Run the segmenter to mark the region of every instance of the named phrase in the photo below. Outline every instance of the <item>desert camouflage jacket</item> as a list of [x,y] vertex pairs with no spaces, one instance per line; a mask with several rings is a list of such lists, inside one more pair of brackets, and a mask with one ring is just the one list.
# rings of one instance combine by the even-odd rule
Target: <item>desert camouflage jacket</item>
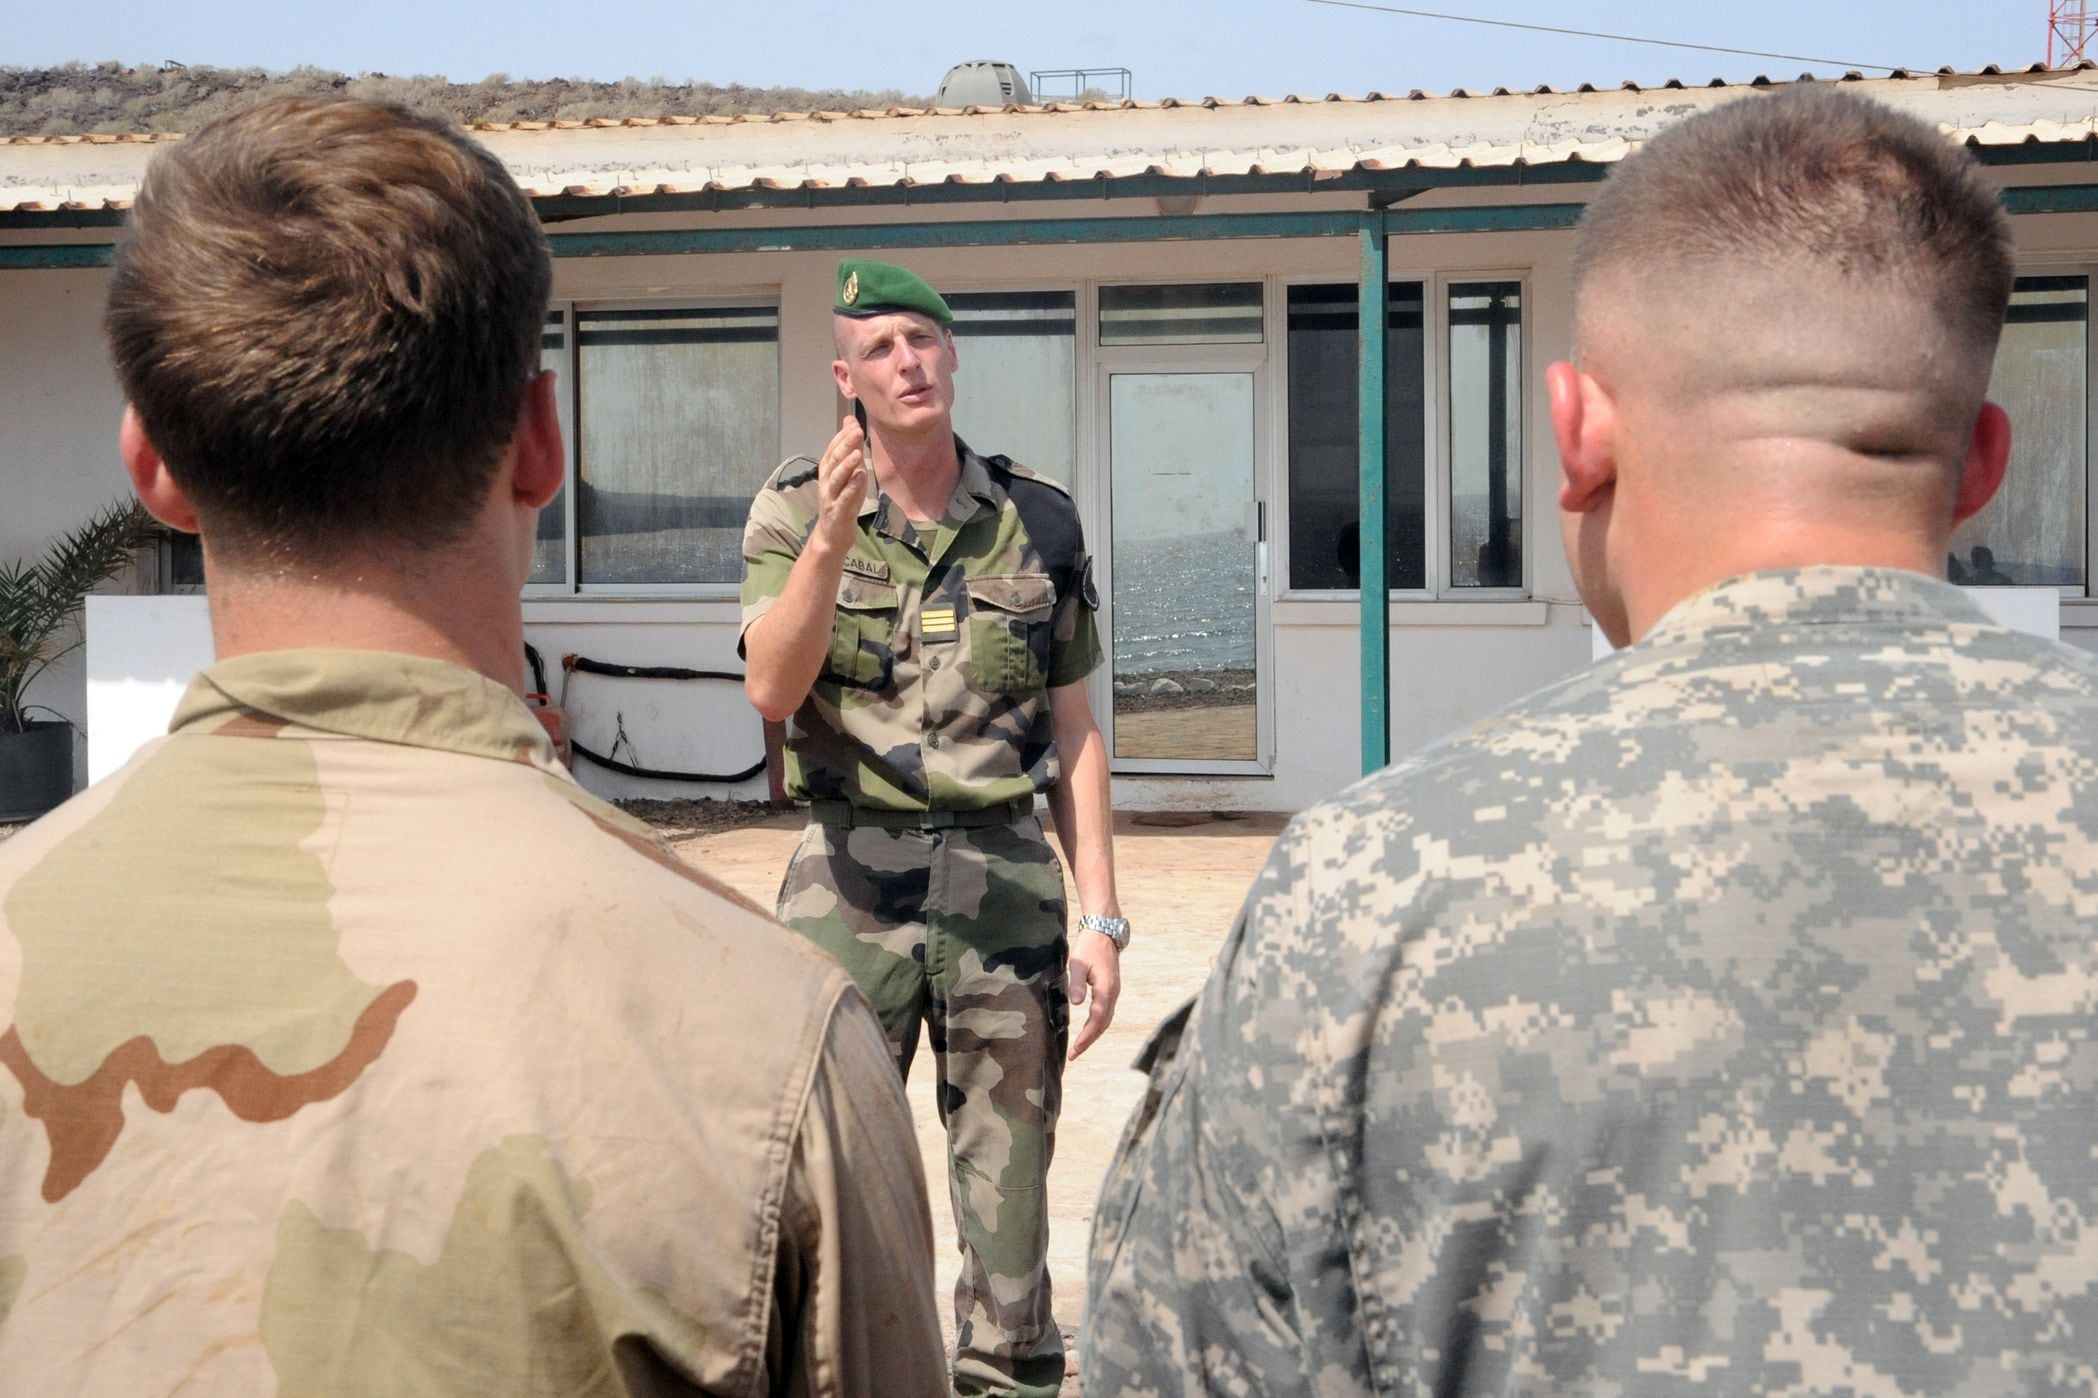
[[503,1394],[933,1392],[944,1382],[922,1178],[910,1121],[876,1021],[837,966],[686,865],[638,823],[580,790],[517,697],[481,676],[433,661],[371,652],[290,651],[233,659],[192,683],[167,739],[0,848],[0,1391],[24,1394]]
[[[843,567],[830,652],[808,698],[788,723],[787,774],[789,793],[890,810],[980,809],[1047,790],[1060,776],[1046,691],[1085,678],[1102,657],[1093,620],[1097,604],[1076,508],[1062,487],[1000,457],[983,457],[960,444],[962,470],[944,520],[924,537],[883,494],[870,490],[861,508],[859,535]],[[801,456],[782,463],[757,494],[744,537],[743,630],[767,613],[784,588],[817,513],[817,463]]]
[[1299,817],[1281,837],[1193,1010],[1152,1044],[1152,1087],[1126,1135],[1096,1215],[1084,1371],[1088,1392],[1263,1394],[1809,1392],[1871,1394],[2098,1391],[2098,666],[2087,655],[2001,629],[1946,583],[1892,570],[1817,569],[1742,576],[1684,602],[1640,643]]

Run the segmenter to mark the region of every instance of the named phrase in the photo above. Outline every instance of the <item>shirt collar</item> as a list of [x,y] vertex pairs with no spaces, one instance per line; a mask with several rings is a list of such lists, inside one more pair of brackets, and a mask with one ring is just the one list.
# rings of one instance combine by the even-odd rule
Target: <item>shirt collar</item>
[[[966,523],[986,511],[996,511],[1002,504],[999,488],[992,482],[986,462],[957,435],[955,441],[960,467],[957,482],[946,508],[945,517],[958,525]],[[864,521],[871,519],[871,527],[877,532],[899,540],[904,540],[911,527],[884,491],[876,490],[864,494],[857,516]]]
[[1779,625],[1821,625],[1863,622],[1911,626],[1952,622],[1991,624],[1976,603],[1952,583],[1920,573],[1892,568],[1819,566],[1748,573],[1721,581],[1677,603],[1651,629],[1641,643],[1680,641],[1721,631],[1760,630]]
[[565,777],[544,728],[515,692],[478,673],[443,661],[385,651],[291,649],[247,655],[215,664],[193,678],[170,724],[171,733],[216,731],[232,719],[261,717],[349,737],[404,744],[527,763]]

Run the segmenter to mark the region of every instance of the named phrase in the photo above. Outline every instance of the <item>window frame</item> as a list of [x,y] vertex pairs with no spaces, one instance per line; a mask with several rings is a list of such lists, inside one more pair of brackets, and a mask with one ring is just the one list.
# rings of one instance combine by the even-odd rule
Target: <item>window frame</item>
[[[1527,267],[1467,267],[1452,269],[1389,262],[1385,283],[1412,283],[1422,287],[1424,324],[1423,449],[1427,467],[1422,509],[1433,517],[1423,522],[1424,587],[1387,589],[1388,602],[1500,603],[1529,600],[1537,595],[1531,444],[1536,440],[1531,421],[1536,380],[1534,269]],[[1516,358],[1522,376],[1519,397],[1524,409],[1515,457],[1521,473],[1519,540],[1525,581],[1514,587],[1456,586],[1452,579],[1451,507],[1453,502],[1449,393],[1450,286],[1486,282],[1517,283],[1523,306],[1523,342]],[[1359,602],[1360,588],[1298,588],[1291,585],[1289,441],[1287,288],[1304,285],[1352,285],[1329,274],[1306,273],[1272,277],[1279,369],[1275,389],[1277,483],[1275,521],[1269,531],[1277,581],[1276,600],[1287,603]]]
[[770,414],[775,432],[768,472],[784,460],[781,439],[786,388],[784,363],[781,357],[781,287],[772,285],[745,290],[712,288],[705,295],[671,295],[635,298],[572,298],[551,303],[563,312],[565,384],[559,390],[566,396],[570,417],[564,428],[563,553],[566,582],[527,583],[522,594],[527,601],[558,600],[677,599],[716,602],[740,600],[740,579],[718,582],[585,582],[581,578],[577,504],[581,468],[580,439],[583,413],[579,334],[580,315],[585,312],[616,312],[641,310],[706,312],[718,310],[768,308],[776,318],[772,346],[777,389]]
[[[1436,600],[1510,601],[1530,598],[1534,591],[1533,516],[1529,494],[1533,487],[1529,458],[1531,441],[1532,344],[1535,330],[1531,273],[1527,270],[1441,271],[1436,274],[1432,325],[1435,337],[1430,356],[1435,383],[1431,411],[1436,427],[1431,471],[1440,499],[1434,530],[1436,540],[1429,576]],[[1476,283],[1515,283],[1520,299],[1522,341],[1514,361],[1521,376],[1516,397],[1523,409],[1513,456],[1519,477],[1513,495],[1522,511],[1517,541],[1523,582],[1511,587],[1461,586],[1454,583],[1452,410],[1449,403],[1451,334],[1450,303],[1453,286]]]
[[[2014,282],[2033,277],[2082,276],[2086,283],[2086,308],[2084,356],[2085,426],[2083,477],[2085,495],[2082,585],[2060,584],[2052,585],[2064,608],[2062,626],[2098,626],[2098,512],[2098,478],[2094,478],[2094,462],[2098,462],[2098,261],[2085,254],[2019,258],[2014,264]],[[2043,583],[2012,584],[2030,590],[2048,587]],[[2017,423],[2011,422],[2014,450],[2017,438]]]

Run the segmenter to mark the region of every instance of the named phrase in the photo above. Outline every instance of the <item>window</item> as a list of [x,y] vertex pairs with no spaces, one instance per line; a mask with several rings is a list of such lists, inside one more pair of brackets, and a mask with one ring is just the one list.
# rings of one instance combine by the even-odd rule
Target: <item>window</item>
[[753,495],[779,460],[778,314],[772,306],[584,308],[550,319],[541,362],[570,369],[571,392],[564,396],[564,429],[572,445],[568,485],[541,516],[532,581],[569,590],[653,588],[665,585],[732,588],[741,578],[741,532]]
[[1995,361],[1988,397],[2005,408],[2012,421],[2012,452],[2005,483],[1994,500],[1955,532],[1946,568],[1952,581],[1980,585],[2024,584],[2073,588],[2080,594],[2086,587],[2088,331],[2088,277],[2081,275],[2024,276],[2017,281]]
[[[1444,593],[1523,586],[1522,534],[1523,480],[1522,283],[1511,280],[1448,283],[1432,327],[1425,283],[1395,281],[1388,286],[1386,331],[1385,460],[1387,583],[1392,590]],[[1338,590],[1359,588],[1358,288],[1344,283],[1292,286],[1287,293],[1289,587],[1293,590]],[[1427,451],[1431,336],[1440,334],[1445,387],[1440,404],[1447,469],[1431,472]],[[1446,533],[1428,526],[1439,508],[1446,512]]]
[[[569,584],[568,553],[565,544],[568,533],[568,490],[565,484],[538,516],[532,568],[527,582],[536,585]],[[573,426],[574,383],[566,309],[550,310],[542,341],[541,368],[554,371],[566,460],[572,465],[575,453]]]
[[[1287,292],[1288,410],[1289,586],[1294,589],[1353,589],[1359,587],[1359,291],[1353,284],[1291,286]],[[1396,282],[1387,288],[1385,465],[1387,586],[1414,591],[1425,587],[1425,373],[1424,288],[1419,282]]]
[[973,448],[985,454],[1001,454],[1059,482],[1071,483],[1076,462],[1075,427],[1076,296],[1072,291],[959,293],[945,297],[956,318],[952,326],[958,359],[954,429]]
[[1450,582],[1453,587],[1510,588],[1522,586],[1522,469],[1521,285],[1514,282],[1453,283],[1448,289],[1448,405],[1450,477]]
[[1205,344],[1257,344],[1263,342],[1263,285],[1257,281],[1249,283],[1103,286],[1100,291],[1100,345],[1104,347]]

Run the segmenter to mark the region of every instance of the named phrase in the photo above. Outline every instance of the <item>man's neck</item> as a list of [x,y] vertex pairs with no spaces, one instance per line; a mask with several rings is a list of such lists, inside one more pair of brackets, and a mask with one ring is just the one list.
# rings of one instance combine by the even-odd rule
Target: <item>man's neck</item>
[[878,484],[911,519],[942,519],[959,479],[960,465],[957,443],[950,424],[943,423],[923,436],[900,440],[878,429],[872,434],[872,462]]
[[296,576],[250,574],[233,568],[210,572],[209,601],[215,652],[219,660],[269,651],[300,648],[359,649],[389,651],[440,660],[473,670],[515,691],[523,691],[523,640],[521,614],[515,594],[498,597],[487,581],[454,564],[407,578],[389,569],[346,568]]

